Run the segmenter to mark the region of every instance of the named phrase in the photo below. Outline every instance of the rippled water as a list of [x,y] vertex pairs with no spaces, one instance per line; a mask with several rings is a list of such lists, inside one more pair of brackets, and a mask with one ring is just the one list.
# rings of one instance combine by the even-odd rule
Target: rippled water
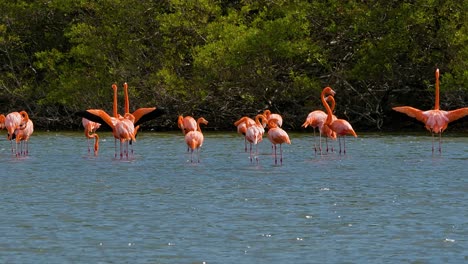
[[468,261],[468,209],[466,205],[468,189],[468,135],[444,135],[442,155],[431,153],[431,138],[428,134],[400,135],[362,134],[358,139],[347,139],[347,155],[332,153],[314,156],[312,134],[290,134],[292,145],[285,145],[283,166],[275,166],[268,139],[260,144],[259,164],[251,163],[243,148],[243,138],[233,133],[205,133],[205,144],[200,156],[201,162],[191,164],[181,133],[140,133],[134,146],[135,156],[132,160],[114,159],[114,140],[110,133],[101,132],[101,150],[98,157],[88,155],[86,141],[81,133],[34,133],[30,145],[30,157],[16,158],[11,155],[9,142],[2,139],[0,146],[1,183],[0,188],[0,263],[275,263],[460,263]]

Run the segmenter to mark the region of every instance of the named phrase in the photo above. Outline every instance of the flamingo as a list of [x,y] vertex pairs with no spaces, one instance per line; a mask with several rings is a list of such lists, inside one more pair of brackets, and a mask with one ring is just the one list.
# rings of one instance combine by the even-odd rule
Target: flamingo
[[434,134],[439,134],[439,153],[441,153],[441,136],[444,131],[447,127],[450,122],[457,120],[464,117],[468,115],[468,107],[461,108],[454,110],[448,111],[440,110],[439,101],[439,69],[436,69],[435,74],[436,83],[435,84],[435,105],[433,110],[424,111],[408,106],[393,107],[392,109],[398,112],[403,113],[420,121],[424,123],[427,130],[431,132],[432,136],[432,152],[434,152]]
[[4,129],[5,127],[5,116],[4,114],[0,114],[0,130]]
[[[343,137],[343,151],[344,155],[346,153],[345,142],[345,136],[348,135],[352,135],[357,138],[357,135],[349,122],[343,119],[339,119],[333,120],[333,116],[332,111],[325,98],[322,98],[322,102],[325,107],[327,110],[328,116],[327,114],[327,119],[325,125],[329,127],[332,131],[334,131],[339,138],[339,145],[340,148],[339,153],[341,154],[342,151],[341,146],[341,140],[340,138]],[[333,96],[335,93],[330,87],[331,93],[331,98],[327,98],[330,100],[334,100]]]
[[200,124],[201,123],[205,124],[206,126],[209,122],[202,117],[201,117],[197,119],[197,130],[193,131],[189,131],[185,136],[185,141],[188,147],[190,148],[191,152],[191,162],[193,162],[193,154],[194,150],[198,150],[197,151],[198,162],[200,162],[200,156],[199,152],[201,147],[202,147],[204,139],[204,137],[201,131]]
[[5,129],[6,127],[8,133],[7,138],[11,143],[11,148],[12,152],[14,152],[13,148],[13,144],[11,140],[13,139],[15,132],[15,130],[19,129],[23,129],[27,126],[25,126],[29,119],[27,112],[23,111],[19,112],[13,112],[8,114],[5,118]]
[[247,131],[247,126],[250,125],[254,125],[257,123],[252,118],[245,116],[235,122],[234,124],[237,128],[237,131],[238,133],[243,135],[244,137],[245,148],[245,152],[247,152],[247,140],[245,136]]
[[278,127],[281,127],[283,122],[282,116],[278,114],[271,113],[271,111],[267,109],[268,110],[265,110],[263,114],[267,119],[268,122],[271,119],[275,119],[277,123]]
[[[263,139],[263,135],[265,131],[263,124],[266,119],[266,117],[262,114],[258,114],[255,118],[255,123],[254,125],[247,123],[249,122],[249,118],[245,118],[243,119],[245,124],[247,128],[245,136],[246,140],[250,142],[250,160],[252,163],[252,145],[253,143],[256,147],[255,154],[259,153],[258,152],[258,143],[260,143]],[[258,156],[256,155],[255,157],[258,164]],[[260,122],[260,119],[262,119],[262,122]]]
[[189,131],[193,131],[197,130],[197,123],[195,119],[193,117],[189,116],[185,116],[179,115],[178,118],[178,126],[182,131],[184,134],[184,135],[188,133]]
[[[317,151],[317,146],[316,142],[315,129],[318,128],[319,132],[319,147],[320,153],[322,153],[321,138],[322,134],[324,134],[333,139],[336,139],[336,135],[337,134],[332,131],[326,126],[324,126],[325,122],[327,118],[327,113],[321,110],[316,110],[309,113],[305,121],[302,125],[302,127],[306,128],[310,125],[313,129],[314,135],[314,146],[315,154]],[[328,91],[325,87],[321,94],[321,98],[325,96]],[[332,112],[334,108],[334,104],[332,104]],[[327,144],[327,153],[328,151],[328,142],[326,142]],[[336,120],[336,116],[333,115],[333,116]]]
[[[104,123],[112,129],[113,134],[114,138],[118,139],[120,142],[120,158],[122,159],[125,155],[128,159],[128,145],[129,141],[135,141],[135,135],[137,131],[134,125],[135,121],[135,117],[131,114],[127,113],[121,118],[117,119],[113,119],[104,111],[100,109],[89,109],[84,112],[89,116],[93,116],[93,118],[98,118]],[[124,147],[123,144],[125,143],[127,144]]]
[[[165,112],[164,108],[150,107],[148,108],[140,108],[131,113],[134,118],[134,126],[136,127],[141,124],[148,121],[156,118],[166,113]],[[107,126],[109,125],[103,120],[101,116],[91,114],[88,110],[84,111],[76,112],[76,115],[86,118],[94,122],[100,123],[101,125],[105,124]],[[123,119],[124,117],[118,114],[117,107],[117,86],[113,83],[112,87],[114,90],[113,113],[113,116],[110,121],[117,121],[117,119]],[[125,96],[125,113],[129,113],[128,93],[127,89],[128,87],[125,82],[124,88]],[[94,110],[99,110],[97,109],[91,109]]]
[[[112,129],[115,140],[115,157],[117,157],[117,140],[120,140],[114,130],[118,122],[127,119],[132,120],[134,127],[135,137],[140,126],[139,125],[145,122],[156,118],[160,116],[166,112],[163,108],[150,107],[148,108],[140,108],[136,110],[131,114],[131,119],[128,115],[125,119],[125,114],[129,113],[130,109],[129,105],[128,92],[128,87],[127,83],[124,83],[124,93],[125,99],[124,112],[125,110],[124,116],[118,114],[117,95],[117,85],[115,84],[112,85],[112,89],[114,90],[113,105],[113,117],[110,116],[102,110],[98,109],[89,109],[85,111],[81,111],[76,113],[76,115],[86,118],[91,121],[99,123],[108,127]],[[107,115],[106,118],[109,117],[108,121],[103,119],[104,113]],[[134,140],[130,140],[130,143]]]
[[89,139],[95,138],[94,150],[94,154],[97,155],[99,148],[99,144],[98,139],[99,141],[99,136],[95,133],[96,131],[101,125],[100,123],[97,123],[89,120],[85,118],[82,118],[82,124],[84,127],[84,133],[87,139],[88,143],[88,154],[90,151]]
[[268,138],[271,142],[274,147],[275,165],[277,164],[277,146],[275,145],[279,144],[280,146],[280,164],[282,164],[282,144],[284,143],[291,144],[291,143],[290,139],[287,133],[282,128],[278,127],[278,120],[277,120],[273,118],[268,121],[268,126],[269,128],[267,136]]
[[[136,135],[138,129],[134,125],[135,121],[135,117],[131,114],[129,113],[125,113],[124,118],[120,120],[119,121],[115,126],[116,133],[119,138],[120,142],[120,157],[121,159],[125,153],[125,155],[128,160],[129,153],[128,151],[129,145],[132,142],[136,141],[135,135]],[[125,144],[125,148],[122,152],[123,146],[123,144]],[[132,152],[133,154],[133,149]]]
[[29,153],[28,145],[29,139],[32,134],[34,130],[34,126],[32,121],[33,120],[29,119],[28,120],[24,126],[24,127],[16,129],[14,133],[15,133],[16,145],[21,144],[19,153],[16,153],[17,157],[19,155],[28,155]]

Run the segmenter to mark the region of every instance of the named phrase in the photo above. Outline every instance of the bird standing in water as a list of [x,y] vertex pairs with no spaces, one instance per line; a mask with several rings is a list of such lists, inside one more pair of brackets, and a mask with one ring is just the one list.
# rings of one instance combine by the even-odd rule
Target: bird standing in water
[[468,107],[466,107],[450,111],[440,110],[439,99],[439,69],[436,69],[435,74],[436,83],[435,84],[435,102],[434,109],[432,110],[423,111],[409,106],[405,106],[393,107],[392,109],[398,112],[403,113],[420,121],[424,123],[427,130],[429,130],[432,134],[432,152],[434,152],[434,134],[439,134],[439,146],[438,150],[441,154],[441,136],[443,132],[447,127],[449,123],[456,120],[464,117],[468,115]]

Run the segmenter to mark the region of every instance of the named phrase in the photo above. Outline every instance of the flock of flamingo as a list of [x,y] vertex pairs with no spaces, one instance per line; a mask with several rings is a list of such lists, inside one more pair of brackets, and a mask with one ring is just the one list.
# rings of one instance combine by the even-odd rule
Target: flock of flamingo
[[[128,158],[133,152],[132,143],[136,141],[136,137],[140,124],[158,117],[165,113],[164,109],[153,107],[140,108],[130,114],[127,82],[123,84],[124,95],[124,112],[122,116],[118,112],[117,100],[118,94],[116,84],[111,85],[114,93],[112,116],[100,109],[89,109],[76,114],[81,117],[85,135],[88,141],[88,152],[92,152],[88,140],[94,139],[94,155],[98,155],[99,145],[99,137],[96,130],[102,126],[107,126],[112,129],[114,139],[115,157],[117,157],[117,139],[120,143],[120,158]],[[281,115],[273,113],[268,109],[261,114],[256,115],[254,119],[247,116],[242,117],[234,123],[238,132],[244,136],[245,151],[247,152],[247,141],[250,145],[250,162],[255,159],[258,164],[258,144],[263,140],[263,136],[267,127],[267,136],[273,147],[275,164],[282,163],[282,144],[292,144],[286,131],[281,128],[283,121]],[[339,139],[339,153],[346,153],[345,135],[358,136],[349,122],[343,119],[338,119],[333,113],[336,104],[334,98],[336,93],[331,87],[326,87],[321,91],[320,99],[326,111],[316,110],[309,113],[302,127],[312,127],[314,132],[314,147],[315,153],[322,152],[322,135],[333,140]],[[441,152],[441,134],[447,127],[449,123],[468,115],[468,107],[447,111],[439,110],[439,69],[436,69],[435,76],[436,80],[435,89],[435,105],[433,110],[424,111],[408,106],[393,107],[393,110],[403,113],[424,123],[427,130],[432,133],[432,152],[434,152],[434,134],[439,134],[439,144],[438,151]],[[11,151],[17,156],[28,155],[28,141],[35,128],[26,111],[13,112],[6,115],[0,114],[0,129],[7,129],[7,138],[11,143]],[[203,144],[204,137],[199,124],[207,125],[208,121],[202,117],[196,120],[192,117],[179,115],[178,120],[178,126],[183,132],[188,151],[192,151],[190,162],[194,161],[194,151],[197,155],[197,161],[201,162],[199,152]],[[317,127],[319,131],[319,144],[317,145],[315,133]],[[329,152],[328,141],[326,142],[326,151]],[[279,145],[279,156],[277,152],[277,145]],[[343,149],[340,143],[343,138]],[[12,145],[14,139],[16,144]]]

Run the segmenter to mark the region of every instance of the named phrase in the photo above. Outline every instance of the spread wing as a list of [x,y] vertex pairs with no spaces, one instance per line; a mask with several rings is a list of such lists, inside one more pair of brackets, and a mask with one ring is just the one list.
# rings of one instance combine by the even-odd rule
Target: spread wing
[[405,114],[411,117],[415,118],[419,121],[426,123],[427,119],[427,116],[425,116],[423,111],[409,106],[401,106],[399,107],[393,107],[392,109],[398,112],[404,113]]
[[464,117],[468,115],[468,107],[463,107],[465,108],[462,108],[450,111],[447,111],[447,115],[446,116],[449,120],[449,122],[451,122],[459,119]]
[[75,113],[78,116],[86,118],[91,121],[99,123],[105,127],[112,129],[114,126],[111,118],[105,111],[98,109],[88,109],[88,110]]
[[134,125],[137,126],[143,123],[154,119],[166,113],[166,111],[162,108],[150,107],[152,108],[140,108],[133,112],[135,119]]

